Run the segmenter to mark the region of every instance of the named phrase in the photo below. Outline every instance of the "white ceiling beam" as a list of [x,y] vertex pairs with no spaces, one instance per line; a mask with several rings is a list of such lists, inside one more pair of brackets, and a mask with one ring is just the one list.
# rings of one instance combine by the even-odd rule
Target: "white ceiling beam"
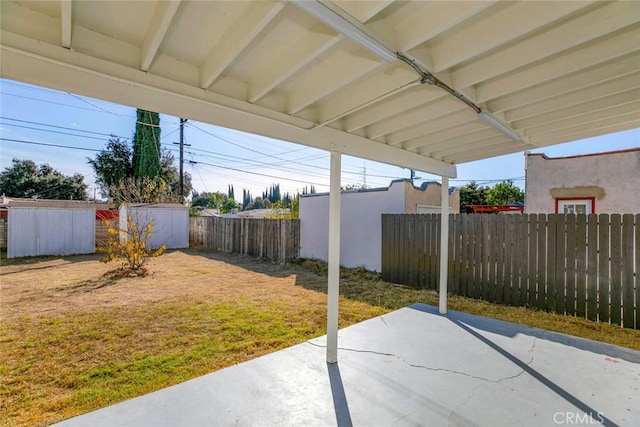
[[295,114],[306,107],[346,86],[376,68],[380,66],[380,60],[372,54],[354,55],[353,51],[341,49],[337,51],[323,62],[316,64],[297,80],[288,91],[289,92],[287,114]]
[[72,42],[72,0],[61,0],[61,46],[65,48],[71,48]]
[[368,126],[366,130],[369,138],[376,139],[388,134],[426,121],[435,119],[464,108],[470,108],[457,99],[447,95],[420,107],[414,108],[410,111],[395,115],[387,120],[383,120]]
[[328,127],[322,127],[310,132],[301,126],[313,126],[308,122],[252,104],[233,99],[129,67],[90,57],[81,53],[50,45],[45,46],[37,41],[16,35],[9,35],[3,29],[0,33],[3,42],[0,49],[3,60],[0,64],[0,75],[6,78],[79,94],[134,107],[139,107],[178,117],[184,117],[202,122],[331,151],[336,150],[348,155],[417,170],[417,171],[456,178],[456,166],[375,142]]
[[511,139],[504,135],[500,136],[496,136],[474,142],[463,146],[457,145],[453,145],[433,152],[433,157],[440,159],[451,159],[463,153],[483,150],[485,151],[506,143]]
[[535,135],[537,139],[555,138],[559,136],[575,134],[583,131],[586,129],[595,130],[625,123],[639,121],[640,119],[640,109],[615,116],[599,117],[570,126],[565,127],[564,123],[557,127],[543,132],[536,131]]
[[412,81],[416,81],[418,77],[415,73],[399,64],[385,64],[380,68],[375,70],[376,72],[356,83],[339,91],[327,98],[317,105],[318,117],[318,121],[322,123],[336,118],[348,112],[353,113],[358,110],[358,108],[376,100],[380,101],[384,98],[400,92]]
[[458,155],[453,155],[447,156],[453,164],[458,164],[465,163],[483,159],[521,152],[528,149],[536,148],[528,144],[511,140],[509,139],[510,143],[506,144],[496,145],[495,148],[482,148],[475,150],[463,151]]
[[543,83],[554,80],[562,76],[573,73],[578,69],[594,66],[628,55],[635,55],[640,49],[638,42],[640,38],[640,28],[636,27],[618,34],[614,37],[609,37],[580,48],[524,68],[476,86],[476,101],[482,103],[528,88],[532,88]]
[[263,69],[253,80],[248,82],[248,101],[252,103],[256,102],[282,83],[286,81],[320,55],[328,50],[341,40],[341,36],[337,36],[332,30],[328,33],[313,30],[303,36],[290,48],[285,51],[278,54],[274,54],[274,58],[273,62]]
[[480,160],[507,155],[534,148],[530,145],[522,142],[514,141],[510,139],[511,142],[507,144],[496,145],[495,148],[488,147],[475,150],[464,151],[459,154],[447,156],[453,164],[458,164],[470,162],[474,162]]
[[170,1],[161,1],[157,3],[154,13],[145,35],[140,51],[140,69],[143,71],[148,71],[155,56],[177,10],[180,5],[181,0],[172,0]]
[[359,21],[363,23],[369,20],[382,11],[394,2],[394,0],[359,1],[346,0],[348,1],[332,1],[350,15]]
[[477,120],[477,116],[475,112],[469,108],[463,108],[453,113],[447,114],[434,120],[430,120],[424,123],[394,132],[386,136],[385,140],[389,145],[398,146],[407,141],[436,132],[464,124],[471,121]]
[[200,87],[207,90],[213,83],[231,63],[271,21],[282,9],[286,5],[282,2],[265,1],[252,3],[248,12],[241,21],[237,22],[230,26],[227,32],[213,48],[200,67]]
[[485,56],[455,70],[453,76],[454,88],[466,88],[524,66],[579,46],[623,28],[637,24],[640,13],[640,2],[614,2],[607,3],[561,26],[557,26],[541,33],[527,38],[523,41]]
[[425,3],[424,7],[412,14],[407,18],[397,23],[394,28],[396,46],[398,50],[406,52],[463,22],[467,19],[497,3],[496,1],[484,1],[454,2],[440,1]]
[[536,30],[590,5],[588,1],[579,2],[546,2],[543,6],[536,2],[506,2],[506,6],[472,25],[461,28],[435,44],[431,49],[434,72],[439,72],[462,63],[477,56],[506,44]]
[[506,122],[511,122],[558,110],[565,109],[569,107],[630,90],[640,87],[640,68],[638,72],[634,73],[583,89],[564,94],[528,105],[510,110],[505,112],[504,116]]
[[608,127],[602,127],[594,130],[586,128],[576,133],[549,138],[542,139],[539,146],[546,146],[559,144],[598,136],[633,129],[640,127],[640,120],[636,120],[612,125]]
[[458,129],[453,133],[438,134],[437,138],[431,139],[424,139],[421,141],[411,141],[416,144],[412,150],[431,157],[434,152],[456,145],[465,145],[500,135],[499,131],[487,126],[483,127],[477,124],[465,124]]
[[578,72],[549,81],[521,91],[495,99],[487,104],[487,109],[494,113],[498,113],[524,106],[540,101],[594,85],[600,84],[609,80],[630,74],[640,69],[640,55],[632,55],[626,57],[585,69]]
[[538,136],[547,134],[547,133],[577,126],[585,126],[594,121],[601,120],[603,116],[602,112],[606,110],[606,117],[611,118],[616,118],[630,113],[628,112],[640,112],[640,100],[637,101],[615,106],[604,110],[600,110],[582,115],[572,117],[551,123],[545,123],[538,126],[527,128],[527,133]]
[[393,97],[350,115],[345,118],[344,123],[345,130],[349,132],[354,132],[366,126],[392,116],[412,109],[431,101],[444,97],[445,95],[441,90],[431,87],[418,86],[413,88]]
[[635,89],[629,91],[616,94],[555,111],[548,112],[537,116],[511,122],[512,128],[516,130],[526,129],[548,123],[552,123],[572,117],[593,112],[598,111],[633,102],[640,99],[640,89]]

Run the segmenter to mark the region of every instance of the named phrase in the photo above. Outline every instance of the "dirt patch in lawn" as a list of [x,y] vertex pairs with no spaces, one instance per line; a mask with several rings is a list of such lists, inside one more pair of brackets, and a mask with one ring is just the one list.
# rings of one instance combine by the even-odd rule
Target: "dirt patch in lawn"
[[[61,313],[71,310],[92,310],[116,307],[142,305],[174,298],[208,301],[224,299],[249,297],[257,299],[272,298],[299,298],[304,289],[295,286],[298,276],[279,266],[231,254],[186,250],[169,252],[149,263],[149,274],[145,277],[120,277],[114,270],[117,264],[104,264],[99,262],[100,256],[94,255],[67,257],[56,259],[35,259],[30,262],[4,266],[0,267],[0,280],[2,288],[2,302],[0,313],[4,319],[27,313],[31,315]],[[319,276],[307,273],[307,278],[317,282],[322,280]]]

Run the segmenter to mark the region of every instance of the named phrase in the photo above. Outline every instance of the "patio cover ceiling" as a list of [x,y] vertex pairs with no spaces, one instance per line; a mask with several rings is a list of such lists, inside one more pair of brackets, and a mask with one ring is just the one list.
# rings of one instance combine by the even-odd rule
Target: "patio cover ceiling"
[[[328,7],[400,56],[387,61],[345,32],[294,3],[271,1],[1,1],[1,77],[71,92],[441,175],[455,178],[456,164],[618,131],[640,126],[640,2],[547,1],[543,2],[468,1],[336,1]],[[480,110],[509,129],[481,120]],[[507,136],[510,128],[518,135]]]

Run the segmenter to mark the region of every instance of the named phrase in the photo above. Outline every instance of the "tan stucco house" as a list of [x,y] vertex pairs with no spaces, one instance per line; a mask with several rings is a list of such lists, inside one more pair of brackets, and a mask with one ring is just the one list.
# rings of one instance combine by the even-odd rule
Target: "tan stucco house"
[[591,154],[553,158],[540,153],[525,153],[526,191],[525,213],[574,213],[578,214],[601,213],[640,213],[640,198],[638,194],[640,187],[640,147],[631,149]]

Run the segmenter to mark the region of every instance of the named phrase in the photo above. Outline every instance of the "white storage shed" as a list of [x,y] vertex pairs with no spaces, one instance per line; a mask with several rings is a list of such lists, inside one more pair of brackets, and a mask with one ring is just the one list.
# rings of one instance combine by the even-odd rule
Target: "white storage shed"
[[76,206],[62,207],[9,207],[7,258],[47,255],[65,255],[91,253],[95,252],[95,206],[81,204]]
[[137,223],[139,227],[146,227],[149,222],[153,222],[153,230],[148,243],[151,247],[156,248],[165,245],[167,249],[189,248],[189,226],[188,207],[180,204],[167,204],[163,203],[153,204],[129,204],[125,203],[121,205],[119,212],[120,230],[126,230],[127,226],[127,219],[130,217],[132,222]]

